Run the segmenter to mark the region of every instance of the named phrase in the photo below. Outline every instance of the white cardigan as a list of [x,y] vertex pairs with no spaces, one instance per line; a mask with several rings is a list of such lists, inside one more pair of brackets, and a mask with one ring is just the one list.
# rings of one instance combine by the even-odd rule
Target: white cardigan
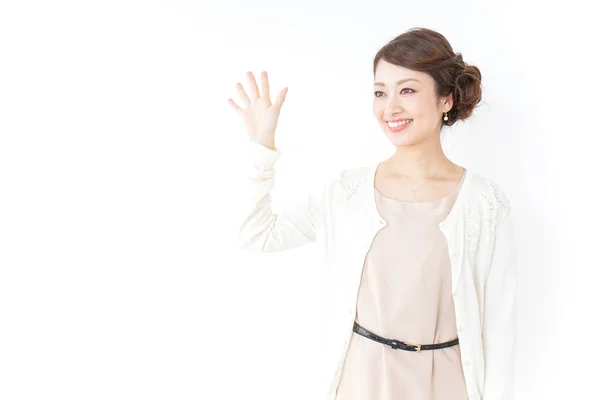
[[[357,298],[365,257],[377,232],[387,224],[378,212],[375,201],[374,178],[377,165],[344,169],[329,178],[323,188],[308,195],[306,199],[278,213],[272,212],[270,191],[274,184],[274,164],[281,155],[281,149],[272,150],[262,145],[249,141],[247,150],[245,190],[242,194],[241,203],[247,207],[238,233],[239,247],[254,252],[277,252],[313,242],[318,243],[326,279],[323,303],[325,312],[324,331],[326,343],[324,356],[325,370],[330,373],[328,387],[323,399],[334,400],[344,361],[353,330]],[[517,256],[514,245],[510,203],[495,183],[467,170],[461,190],[449,215],[439,225],[447,240],[451,264],[452,288],[463,369],[470,400],[514,400],[514,353],[516,349],[516,322]]]

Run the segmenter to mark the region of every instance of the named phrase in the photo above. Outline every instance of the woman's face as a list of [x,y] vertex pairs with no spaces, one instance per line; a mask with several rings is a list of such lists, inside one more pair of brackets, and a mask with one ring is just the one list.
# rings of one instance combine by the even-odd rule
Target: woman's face
[[[396,146],[410,146],[433,139],[438,140],[444,111],[451,110],[451,95],[447,98],[437,99],[435,94],[434,81],[427,73],[419,72],[400,67],[381,60],[377,65],[374,82],[373,113],[387,137]],[[388,125],[388,121],[403,120],[413,120],[406,125],[398,127]]]

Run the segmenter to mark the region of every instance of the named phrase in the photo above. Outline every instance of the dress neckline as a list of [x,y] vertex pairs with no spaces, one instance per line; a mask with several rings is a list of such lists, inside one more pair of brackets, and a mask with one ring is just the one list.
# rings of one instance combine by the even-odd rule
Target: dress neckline
[[463,167],[463,172],[459,181],[451,192],[437,199],[428,201],[416,202],[401,200],[385,196],[373,186],[377,208],[381,215],[410,214],[414,216],[421,215],[425,216],[449,214],[455,204],[466,177],[466,169]]

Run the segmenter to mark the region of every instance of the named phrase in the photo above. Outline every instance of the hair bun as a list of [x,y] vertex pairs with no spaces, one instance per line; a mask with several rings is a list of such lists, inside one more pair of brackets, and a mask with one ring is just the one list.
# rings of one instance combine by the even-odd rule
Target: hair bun
[[457,53],[454,58],[455,58],[455,61],[461,65],[465,66],[465,62],[463,61],[463,57],[461,53]]

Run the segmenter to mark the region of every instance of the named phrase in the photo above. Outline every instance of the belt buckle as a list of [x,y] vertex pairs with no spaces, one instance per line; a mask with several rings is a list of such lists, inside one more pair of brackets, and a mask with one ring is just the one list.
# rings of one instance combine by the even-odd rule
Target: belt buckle
[[418,352],[422,351],[421,350],[421,345],[419,344],[414,343],[404,340],[406,341],[402,341],[405,343],[409,345],[414,346],[416,347],[415,351]]

